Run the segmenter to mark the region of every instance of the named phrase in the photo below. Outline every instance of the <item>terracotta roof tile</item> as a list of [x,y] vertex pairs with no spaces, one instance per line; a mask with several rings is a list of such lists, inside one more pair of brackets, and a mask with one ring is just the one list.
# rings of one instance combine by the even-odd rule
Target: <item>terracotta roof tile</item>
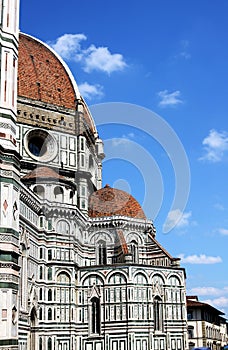
[[32,99],[56,105],[74,109],[75,107],[75,100],[76,98],[73,86],[67,73],[62,64],[54,54],[44,45],[38,41],[24,34],[20,34],[19,41],[18,79],[18,95]]
[[90,196],[89,203],[89,217],[97,217],[114,216],[118,215],[142,219],[147,219],[139,203],[131,195],[124,191],[117,189],[112,188],[107,184],[105,187],[95,192]]

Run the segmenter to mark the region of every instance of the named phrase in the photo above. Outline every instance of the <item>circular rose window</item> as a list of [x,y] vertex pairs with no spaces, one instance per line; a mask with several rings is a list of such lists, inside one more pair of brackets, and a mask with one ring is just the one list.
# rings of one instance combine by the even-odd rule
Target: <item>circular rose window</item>
[[25,145],[25,147],[29,155],[34,159],[42,161],[47,162],[51,160],[56,156],[57,150],[57,145],[56,141],[47,131],[38,129],[33,129],[26,134]]

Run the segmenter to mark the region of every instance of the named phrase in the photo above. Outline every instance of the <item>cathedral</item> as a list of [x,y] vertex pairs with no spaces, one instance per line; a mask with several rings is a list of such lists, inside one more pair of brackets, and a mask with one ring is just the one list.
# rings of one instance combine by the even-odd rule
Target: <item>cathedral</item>
[[183,350],[188,348],[186,310],[185,271],[180,265],[180,259],[172,257],[157,241],[154,223],[146,217],[139,203],[130,194],[106,185],[102,188],[102,161],[104,157],[103,143],[99,136],[92,116],[67,65],[48,45],[33,37],[19,32],[19,0],[0,1],[0,53],[1,57],[0,102],[0,320],[0,350]]

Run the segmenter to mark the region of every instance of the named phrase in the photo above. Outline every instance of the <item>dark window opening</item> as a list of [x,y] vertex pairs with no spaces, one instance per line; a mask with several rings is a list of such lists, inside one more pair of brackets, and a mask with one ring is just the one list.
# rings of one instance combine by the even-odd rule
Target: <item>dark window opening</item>
[[91,327],[92,333],[96,334],[100,334],[100,300],[98,298],[94,297],[91,299],[92,303],[92,329]]
[[98,260],[99,265],[106,265],[107,263],[107,250],[105,242],[100,242],[98,248],[99,262]]

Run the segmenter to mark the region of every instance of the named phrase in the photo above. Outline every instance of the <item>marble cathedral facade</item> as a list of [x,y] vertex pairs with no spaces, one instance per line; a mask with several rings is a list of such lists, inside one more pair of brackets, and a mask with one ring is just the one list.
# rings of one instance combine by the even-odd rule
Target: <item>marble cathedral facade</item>
[[91,114],[79,91],[75,81],[68,67],[52,49],[37,39],[18,32],[19,0],[5,0],[0,2],[1,87],[0,92],[0,309],[0,349],[29,350],[179,350],[187,349],[187,338],[185,272],[180,266],[179,259],[174,258],[156,241],[154,224],[147,219],[138,202],[130,194],[107,186],[102,189],[102,161],[104,157],[103,144],[99,137]]

